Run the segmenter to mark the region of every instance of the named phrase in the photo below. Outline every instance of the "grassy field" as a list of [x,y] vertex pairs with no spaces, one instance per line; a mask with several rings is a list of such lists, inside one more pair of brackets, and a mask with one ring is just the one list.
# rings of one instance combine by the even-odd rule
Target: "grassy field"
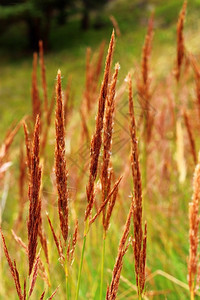
[[[78,19],[71,19],[70,24],[59,28],[53,27],[50,39],[52,48],[45,55],[46,74],[49,100],[51,98],[56,79],[57,71],[60,67],[62,74],[62,85],[64,91],[70,77],[72,81],[71,89],[74,105],[66,131],[66,152],[67,168],[69,173],[68,184],[70,195],[70,226],[72,231],[76,217],[79,221],[79,234],[73,266],[70,270],[69,289],[70,299],[75,299],[78,271],[83,240],[84,213],[86,205],[86,196],[85,187],[88,181],[89,148],[85,141],[81,143],[81,120],[79,112],[85,87],[85,59],[87,47],[91,47],[93,53],[97,53],[102,40],[106,41],[106,50],[112,31],[112,25],[108,18],[110,14],[114,15],[121,31],[121,36],[116,38],[116,45],[113,60],[112,73],[116,62],[121,63],[116,90],[125,89],[119,100],[117,97],[112,155],[111,159],[116,179],[121,175],[123,176],[106,241],[103,299],[105,299],[107,284],[110,284],[119,242],[130,205],[133,187],[130,163],[130,146],[128,111],[128,90],[125,79],[129,70],[133,75],[133,89],[136,117],[138,124],[141,111],[135,78],[139,72],[143,44],[151,11],[155,9],[155,25],[152,54],[150,59],[152,100],[151,106],[154,117],[152,140],[149,146],[149,165],[146,171],[143,149],[144,141],[142,126],[138,127],[138,133],[142,179],[147,172],[147,184],[143,181],[143,218],[148,223],[147,259],[146,299],[190,299],[187,282],[187,261],[189,250],[189,234],[188,205],[192,196],[192,180],[195,165],[193,161],[187,133],[182,115],[182,108],[186,107],[189,115],[197,153],[200,147],[198,114],[195,104],[195,83],[192,68],[188,70],[188,75],[184,73],[178,86],[172,74],[176,59],[176,25],[182,1],[168,1],[164,4],[160,1],[151,1],[147,10],[129,1],[116,0],[110,3],[103,16],[106,25],[100,30],[91,29],[86,32],[80,32]],[[32,54],[23,51],[27,41],[22,40],[23,24],[20,28],[10,28],[0,41],[0,115],[0,142],[3,143],[6,131],[14,121],[18,122],[26,115],[32,115],[31,92]],[[47,235],[50,266],[45,265],[52,286],[48,286],[42,278],[38,276],[32,299],[38,299],[45,288],[47,298],[59,286],[55,299],[67,299],[65,274],[60,264],[51,232],[44,212],[48,212],[57,233],[59,232],[59,222],[57,212],[57,194],[54,184],[53,168],[55,136],[54,113],[45,155],[41,159],[44,165],[42,184],[42,208],[43,224]],[[20,144],[24,143],[22,128],[11,146],[9,160],[13,162],[1,183],[1,198],[7,184],[9,189],[1,220],[2,228],[11,257],[16,259],[19,270],[21,282],[27,274],[27,258],[25,252],[15,243],[10,230],[13,229],[27,243],[26,222],[28,218],[28,200],[25,205],[22,226],[16,228],[19,205],[19,189],[18,185]],[[95,221],[88,235],[83,266],[79,299],[99,299],[102,239],[103,232],[101,217]],[[188,1],[187,13],[184,32],[186,50],[199,56],[199,44],[198,40],[199,26],[198,14],[200,7],[199,1]],[[117,299],[137,299],[133,252],[130,248],[125,255]],[[0,252],[0,299],[17,299],[10,273],[3,251]],[[91,113],[86,119],[90,137],[94,134],[95,117],[97,109],[96,103]],[[170,104],[171,97],[175,107],[176,118],[172,127]],[[100,200],[99,176],[96,184],[98,205]],[[42,98],[42,86],[38,67],[39,92]],[[186,168],[186,175],[182,183],[180,177]],[[24,189],[27,196],[28,177]],[[182,128],[173,136],[180,123]],[[41,259],[45,262],[44,254],[41,249]],[[182,140],[183,154],[179,148]],[[130,233],[134,234],[132,223]],[[102,74],[99,81],[99,92]],[[85,165],[86,171],[81,173]],[[75,160],[78,165],[73,165]]]
[[[112,3],[104,15],[105,23],[105,27],[98,31],[91,29],[85,32],[80,31],[79,20],[72,20],[69,25],[57,28],[53,26],[50,39],[51,49],[49,53],[45,54],[47,73],[48,92],[51,96],[57,69],[61,68],[63,76],[63,85],[65,86],[68,76],[72,76],[73,80],[73,86],[76,90],[75,95],[75,101],[78,105],[82,95],[85,77],[76,75],[84,72],[85,68],[85,55],[87,47],[91,47],[95,52],[104,39],[108,42],[112,29],[112,25],[108,17],[111,13],[117,18],[122,35],[117,41],[117,45],[115,53],[115,61],[119,61],[121,67],[120,76],[120,80],[125,77],[130,68],[134,68],[141,55],[141,51],[145,36],[147,23],[151,10],[155,8],[156,19],[152,69],[161,76],[170,69],[174,62],[176,49],[174,44],[176,37],[176,24],[177,18],[182,1],[169,1],[167,5],[158,3],[152,1],[152,7],[148,10],[142,10],[134,4],[124,1],[118,1],[118,4]],[[24,37],[25,33],[25,28],[20,24],[21,28],[11,27],[1,38],[0,44],[1,58],[1,73],[0,77],[1,87],[1,117],[0,132],[4,131],[15,118],[19,119],[25,114],[30,113],[31,109],[30,93],[31,87],[32,57],[31,53],[27,53],[23,48],[26,44]],[[198,2],[192,2],[188,6],[186,33],[189,35],[189,42],[198,32],[198,26],[196,12],[196,7],[198,7]],[[15,109],[14,116],[9,110],[9,105],[14,105]],[[155,64],[160,66],[155,69]],[[9,102],[4,100],[9,98]],[[20,33],[24,31],[24,35]]]

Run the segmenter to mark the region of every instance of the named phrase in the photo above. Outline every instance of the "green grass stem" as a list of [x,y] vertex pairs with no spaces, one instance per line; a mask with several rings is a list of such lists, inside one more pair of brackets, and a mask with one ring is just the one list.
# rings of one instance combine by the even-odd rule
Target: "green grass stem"
[[103,285],[104,273],[104,269],[105,253],[105,244],[106,236],[104,232],[103,235],[103,243],[102,250],[101,265],[101,275],[100,290],[100,295],[99,299],[102,300],[103,298]]
[[78,277],[77,287],[76,291],[76,295],[75,300],[78,300],[79,294],[80,285],[81,275],[83,263],[84,254],[85,250],[86,240],[87,235],[84,235],[82,250],[81,255],[81,259],[79,268]]

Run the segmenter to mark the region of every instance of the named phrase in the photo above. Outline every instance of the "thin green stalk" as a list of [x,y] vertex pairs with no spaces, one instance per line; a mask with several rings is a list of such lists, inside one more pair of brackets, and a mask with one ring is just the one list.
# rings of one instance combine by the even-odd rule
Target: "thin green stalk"
[[105,245],[106,235],[104,231],[103,236],[103,242],[102,251],[101,266],[101,275],[100,290],[100,295],[99,299],[102,300],[103,298],[103,285],[104,273],[104,269],[105,253]]
[[84,255],[86,240],[86,235],[87,237],[86,233],[84,236],[82,250],[81,255],[81,259],[79,268],[78,279],[77,285],[76,294],[75,300],[78,300],[79,295],[80,283],[82,268]]
[[66,299],[69,300],[70,296],[69,298],[69,279],[67,275],[66,278]]
[[194,285],[195,287],[194,280],[194,276],[192,276],[192,287],[190,291],[190,300],[194,300],[195,299],[194,290]]
[[47,268],[46,267],[47,272],[48,284],[49,282],[48,286],[51,286],[51,280],[50,275],[49,266],[46,262]]
[[65,268],[65,275],[66,289],[66,299],[69,300],[69,279],[68,264],[67,259],[66,257]]

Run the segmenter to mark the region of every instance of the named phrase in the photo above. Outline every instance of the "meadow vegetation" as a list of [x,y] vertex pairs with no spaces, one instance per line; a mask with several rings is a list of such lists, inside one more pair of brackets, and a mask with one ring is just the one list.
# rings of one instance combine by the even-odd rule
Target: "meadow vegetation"
[[[152,1],[148,9],[141,12],[142,8],[128,1],[110,2],[105,15],[105,27],[100,31],[91,30],[80,34],[76,17],[66,28],[51,31],[51,51],[45,54],[40,40],[38,53],[34,53],[32,58],[18,46],[11,57],[3,45],[16,46],[16,41],[9,41],[9,34],[1,39],[0,107],[1,111],[0,190],[1,194],[0,213],[1,248],[0,257],[0,299],[188,299],[198,299],[200,274],[198,251],[200,179],[199,155],[200,105],[200,69],[198,47],[199,22],[197,16],[199,2],[168,1],[164,4],[159,1]],[[16,28],[11,28],[10,34],[19,34]],[[114,16],[108,22],[110,13]]]

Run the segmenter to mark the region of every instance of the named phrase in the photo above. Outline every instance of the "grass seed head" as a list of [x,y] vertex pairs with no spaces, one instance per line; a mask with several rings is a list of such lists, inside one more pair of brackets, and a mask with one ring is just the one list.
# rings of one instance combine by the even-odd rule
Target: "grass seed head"
[[56,99],[56,111],[55,128],[56,134],[55,157],[55,165],[56,183],[58,195],[58,209],[60,222],[60,226],[63,237],[66,242],[68,235],[68,204],[69,198],[67,186],[67,174],[65,154],[65,134],[64,113],[64,109],[62,96],[61,79],[61,73],[59,69],[57,76]]
[[33,267],[36,255],[37,242],[37,238],[39,229],[39,225],[41,220],[41,201],[40,197],[41,175],[41,168],[39,164],[40,156],[39,158],[40,140],[40,119],[39,114],[36,119],[33,140],[32,144],[30,173],[29,184],[29,190],[28,194],[29,200],[29,208],[28,231],[28,246],[29,268],[29,275],[31,274]]
[[110,42],[107,56],[106,61],[103,81],[101,87],[99,99],[98,104],[98,111],[96,119],[96,123],[95,132],[91,142],[90,163],[90,169],[89,180],[88,184],[86,188],[88,204],[85,213],[85,220],[88,220],[87,219],[91,213],[94,203],[94,183],[97,176],[98,165],[99,157],[102,141],[102,134],[105,104],[108,91],[108,87],[110,72],[111,65],[114,48],[115,39],[114,35],[114,31],[113,31]]
[[180,12],[177,24],[177,56],[176,63],[175,76],[178,83],[180,78],[181,72],[181,68],[185,54],[185,49],[183,32],[184,26],[185,17],[186,15],[187,2],[186,0],[183,4],[183,6],[181,12]]
[[41,39],[39,42],[39,52],[40,60],[41,74],[42,84],[44,99],[44,110],[47,116],[48,108],[48,101],[47,90],[46,77],[46,73],[44,59],[44,55],[43,42]]
[[191,297],[194,296],[196,284],[197,271],[198,265],[199,255],[198,251],[199,239],[199,214],[200,192],[200,155],[199,153],[198,163],[196,166],[194,174],[193,183],[193,191],[192,202],[189,203],[189,249],[188,270],[188,282],[191,295]]

